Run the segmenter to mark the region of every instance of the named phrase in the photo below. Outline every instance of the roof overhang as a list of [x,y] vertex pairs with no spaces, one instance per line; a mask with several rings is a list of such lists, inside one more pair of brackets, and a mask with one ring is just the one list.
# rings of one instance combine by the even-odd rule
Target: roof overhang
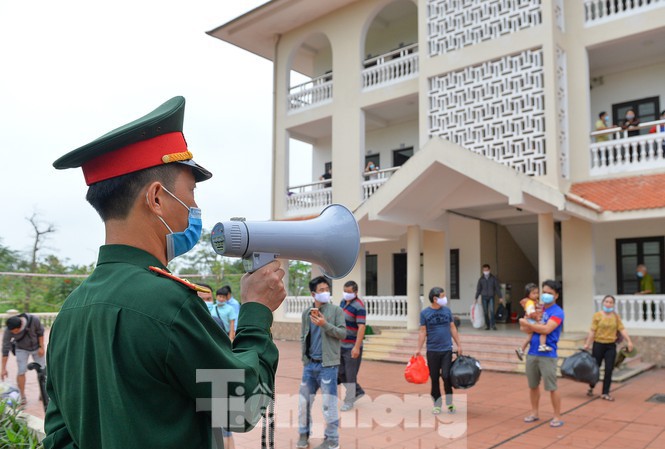
[[323,1],[301,0],[272,0],[246,13],[227,23],[207,32],[211,36],[218,38],[274,62],[275,54],[275,45],[278,37],[300,27],[332,12],[360,0],[327,0]]

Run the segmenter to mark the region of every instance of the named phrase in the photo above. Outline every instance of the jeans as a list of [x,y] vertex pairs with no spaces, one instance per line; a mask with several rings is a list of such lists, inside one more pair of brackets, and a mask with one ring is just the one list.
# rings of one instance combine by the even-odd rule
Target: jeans
[[324,433],[325,439],[337,442],[339,438],[338,430],[339,422],[338,414],[337,391],[338,366],[323,367],[321,363],[308,362],[304,367],[302,379],[299,392],[299,411],[298,415],[299,429],[299,434],[310,435],[311,429],[312,416],[311,409],[317,391],[320,387],[323,397],[322,402],[323,414],[326,425]]
[[347,403],[353,403],[357,396],[363,395],[365,393],[362,387],[357,382],[357,376],[362,359],[362,346],[360,349],[359,357],[354,359],[351,355],[352,348],[347,348],[341,347],[341,354],[338,379],[338,383],[341,383],[345,385],[346,391],[344,402]]
[[444,389],[446,396],[446,405],[452,405],[452,398],[453,392],[450,377],[450,371],[452,363],[452,351],[427,351],[426,355],[431,381],[431,396],[435,406],[442,407],[441,395],[439,382],[439,378],[443,378],[444,385]]
[[602,394],[609,395],[612,378],[612,374],[616,357],[616,343],[610,343],[606,344],[604,343],[593,342],[592,353],[599,367],[604,359],[605,365],[605,370],[603,384]]
[[482,300],[484,316],[485,320],[485,328],[495,328],[494,305],[494,296],[482,296]]

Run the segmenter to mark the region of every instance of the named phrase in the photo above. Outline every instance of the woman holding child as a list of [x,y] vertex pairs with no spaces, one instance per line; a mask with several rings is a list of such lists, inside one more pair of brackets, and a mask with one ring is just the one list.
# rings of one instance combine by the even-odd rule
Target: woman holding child
[[[601,399],[612,401],[615,399],[609,394],[613,370],[616,358],[616,342],[619,334],[625,339],[629,352],[633,351],[633,344],[619,316],[615,310],[615,298],[610,295],[606,295],[603,300],[601,310],[593,315],[591,327],[583,349],[588,350],[593,342],[592,353],[599,367],[604,359],[605,365],[605,371]],[[588,396],[593,396],[593,387],[590,387],[587,393]]]

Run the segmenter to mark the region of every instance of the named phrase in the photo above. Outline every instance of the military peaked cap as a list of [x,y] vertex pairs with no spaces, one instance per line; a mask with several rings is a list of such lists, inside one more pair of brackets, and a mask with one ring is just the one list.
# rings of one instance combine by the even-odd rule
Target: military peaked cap
[[148,168],[170,163],[184,164],[191,168],[197,182],[209,179],[212,175],[209,171],[194,162],[182,132],[183,126],[185,99],[180,95],[169,100],[148,114],[116,129],[77,149],[57,159],[52,165],[57,169],[61,169],[82,167],[87,186],[91,184]]

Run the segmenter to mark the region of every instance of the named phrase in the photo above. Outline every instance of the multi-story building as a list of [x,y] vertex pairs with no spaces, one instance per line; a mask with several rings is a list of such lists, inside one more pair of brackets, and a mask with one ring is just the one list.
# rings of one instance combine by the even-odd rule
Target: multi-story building
[[[419,296],[437,284],[446,288],[453,312],[468,313],[483,262],[510,288],[514,311],[525,284],[551,278],[562,280],[567,331],[586,331],[603,294],[617,294],[619,310],[631,332],[665,336],[665,187],[665,133],[660,110],[665,109],[665,0],[273,0],[208,33],[274,62],[273,219],[284,220],[315,216],[330,202],[342,203],[353,210],[361,230],[361,254],[352,274],[375,313],[397,319],[406,313],[409,328],[416,328]],[[311,184],[290,185],[290,148],[298,141],[312,145]],[[636,264],[645,263],[656,284],[656,295],[637,296]],[[628,108],[634,108],[642,125],[627,132],[618,127]],[[608,111],[611,129],[595,132],[599,112]],[[370,161],[380,169],[366,173]],[[321,175],[330,171],[333,177],[321,180]]]

